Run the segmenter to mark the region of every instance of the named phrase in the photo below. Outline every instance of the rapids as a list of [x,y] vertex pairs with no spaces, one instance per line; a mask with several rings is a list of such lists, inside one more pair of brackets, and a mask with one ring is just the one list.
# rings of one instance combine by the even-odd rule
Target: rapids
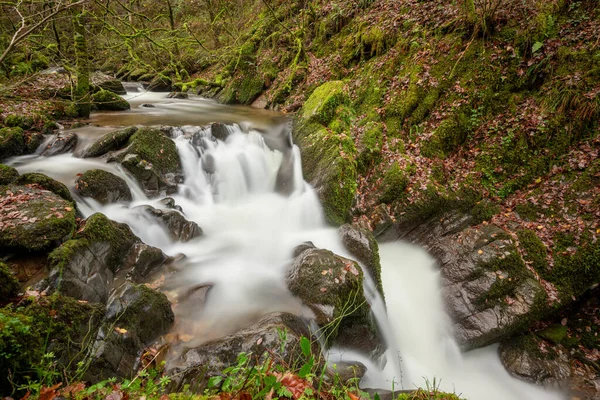
[[[131,91],[126,97],[132,104],[132,110],[124,113],[95,113],[90,120],[95,125],[74,129],[81,141],[73,153],[47,158],[36,155],[13,158],[10,162],[21,173],[34,171],[44,173],[64,183],[72,190],[78,173],[95,168],[105,169],[125,179],[134,196],[131,202],[103,206],[91,199],[74,196],[84,217],[100,211],[115,221],[127,223],[144,242],[157,247],[177,260],[160,285],[173,302],[177,321],[173,331],[190,347],[231,333],[257,320],[266,313],[278,311],[306,314],[307,310],[285,288],[285,274],[291,260],[292,249],[304,241],[312,241],[316,246],[350,257],[338,238],[337,230],[326,226],[316,193],[302,178],[299,149],[291,144],[289,124],[278,114],[244,107],[226,107],[205,99],[167,100],[166,94],[141,92],[137,86],[128,86]],[[495,346],[462,354],[453,340],[440,296],[439,279],[434,260],[422,249],[403,243],[384,243],[380,248],[387,311],[370,281],[365,285],[368,299],[389,347],[386,366],[382,369],[350,349],[331,349],[331,360],[359,360],[369,367],[361,386],[400,390],[434,385],[470,400],[551,400],[565,398],[563,394],[545,390],[510,377],[501,365]],[[185,243],[173,242],[161,227],[151,222],[137,206],[145,204],[164,209],[157,199],[148,199],[136,182],[117,164],[107,164],[103,160],[77,158],[81,150],[102,134],[116,129],[107,125],[125,126],[130,124],[152,125],[159,124],[184,126],[170,129],[183,165],[185,180],[173,198],[183,210],[187,219],[195,221],[204,231],[204,236]],[[226,141],[211,141],[201,125],[210,122],[228,122],[229,135]],[[190,292],[207,285],[212,286],[203,306]],[[196,132],[206,136],[202,146],[193,146],[189,137]],[[277,184],[282,175],[287,181],[286,195],[282,195]],[[209,157],[214,173],[208,174],[204,163]],[[139,107],[150,102],[154,107]]]

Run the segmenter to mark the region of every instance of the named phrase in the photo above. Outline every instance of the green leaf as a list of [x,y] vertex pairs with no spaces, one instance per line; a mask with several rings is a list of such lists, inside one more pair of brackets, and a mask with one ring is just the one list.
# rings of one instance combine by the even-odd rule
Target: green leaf
[[300,340],[300,344],[302,352],[305,357],[309,357],[311,352],[311,347],[309,339],[303,336],[302,336]]
[[374,400],[380,400],[380,397],[378,393],[375,393],[374,398]]
[[283,386],[277,390],[277,394],[282,397],[292,397],[293,394],[292,393],[287,387]]
[[536,53],[538,51],[543,47],[543,43],[541,42],[537,42],[533,44],[532,49],[532,53]]
[[208,384],[207,383],[208,388],[213,388],[220,384],[222,382],[223,378],[220,376],[214,376],[209,379]]
[[312,370],[314,362],[314,358],[312,356],[309,361],[302,366],[298,374],[300,378],[305,378]]

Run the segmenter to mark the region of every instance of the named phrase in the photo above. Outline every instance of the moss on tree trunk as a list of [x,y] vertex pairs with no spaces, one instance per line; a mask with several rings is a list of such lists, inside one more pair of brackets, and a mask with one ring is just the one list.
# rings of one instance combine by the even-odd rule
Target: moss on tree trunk
[[78,14],[73,17],[74,37],[74,44],[76,60],[76,74],[77,82],[74,94],[74,100],[77,108],[78,116],[86,118],[89,117],[91,105],[90,96],[90,78],[88,58],[87,45],[85,37],[85,29],[83,23],[83,14]]

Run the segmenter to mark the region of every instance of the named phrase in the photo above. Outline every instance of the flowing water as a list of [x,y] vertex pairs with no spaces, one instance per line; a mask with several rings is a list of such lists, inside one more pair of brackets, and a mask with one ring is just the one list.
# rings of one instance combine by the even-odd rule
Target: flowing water
[[[99,211],[114,220],[126,223],[145,242],[176,258],[161,286],[173,301],[177,320],[173,333],[184,346],[193,346],[231,333],[257,320],[266,313],[282,310],[304,316],[308,310],[286,290],[284,277],[291,260],[292,248],[309,239],[318,247],[349,257],[338,238],[337,231],[325,225],[320,204],[314,191],[302,180],[299,150],[291,144],[288,125],[278,114],[239,107],[226,107],[204,99],[168,101],[165,94],[139,93],[136,88],[127,96],[132,103],[132,112],[97,114],[92,117],[92,122],[100,126],[75,129],[81,141],[74,153],[47,158],[36,155],[15,158],[11,162],[21,173],[33,171],[43,172],[73,188],[77,174],[93,168],[105,169],[125,179],[132,191],[134,201],[103,206],[91,199],[76,197],[79,209],[86,216]],[[402,243],[381,244],[382,273],[387,310],[380,298],[373,294],[372,283],[366,284],[368,298],[382,331],[388,342],[387,364],[383,370],[350,349],[335,349],[330,352],[331,359],[359,360],[369,367],[361,386],[389,389],[411,389],[434,384],[472,400],[562,399],[566,396],[512,379],[503,368],[494,347],[461,354],[450,333],[450,323],[444,313],[435,263],[422,249]],[[197,222],[204,232],[203,236],[185,243],[175,242],[137,206],[146,204],[163,209],[158,199],[148,199],[136,182],[116,164],[106,164],[103,160],[78,158],[77,154],[95,138],[114,129],[115,121],[120,125],[141,124],[188,125],[171,129],[183,165],[185,180],[173,197],[188,219]],[[198,126],[214,121],[230,123],[227,141],[210,141],[209,131]],[[194,296],[196,289],[211,286],[204,303]],[[287,178],[286,195],[279,194],[278,186],[281,175]],[[200,146],[193,145],[189,138],[195,134],[204,137]],[[207,159],[211,160],[210,173],[205,172]],[[138,107],[145,103],[152,103],[154,107]]]

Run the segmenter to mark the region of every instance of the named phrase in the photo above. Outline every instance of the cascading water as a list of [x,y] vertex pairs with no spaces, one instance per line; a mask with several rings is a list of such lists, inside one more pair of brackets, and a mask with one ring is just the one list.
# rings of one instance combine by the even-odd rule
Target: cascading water
[[[206,129],[194,125],[170,130],[179,151],[185,177],[177,193],[171,196],[183,210],[187,219],[195,222],[205,231],[203,236],[185,243],[174,242],[164,229],[151,221],[140,205],[164,208],[158,199],[148,199],[137,183],[117,165],[67,154],[49,158],[34,156],[16,158],[11,162],[21,172],[42,171],[72,188],[77,174],[93,168],[105,169],[125,179],[132,191],[133,202],[102,205],[88,198],[77,198],[79,210],[86,216],[99,211],[114,220],[126,223],[143,241],[178,259],[163,286],[174,302],[177,321],[174,330],[185,346],[193,346],[234,332],[270,312],[283,311],[301,314],[305,311],[301,303],[290,294],[285,285],[285,273],[291,261],[292,248],[305,241],[311,241],[317,246],[351,258],[341,243],[336,230],[326,227],[316,194],[302,179],[299,150],[291,145],[285,126],[262,120],[259,132],[249,126],[229,125],[226,140],[215,141]],[[443,389],[456,392],[470,400],[485,399],[559,399],[565,396],[511,378],[502,367],[493,347],[461,354],[451,336],[439,293],[439,279],[432,260],[423,250],[402,243],[381,244],[382,270],[387,309],[369,282],[365,286],[373,310],[389,346],[386,366],[382,369],[348,349],[338,349],[341,356],[331,353],[332,358],[361,361],[370,368],[362,383],[366,387],[409,389],[424,385],[423,377],[440,382]],[[200,306],[191,292],[206,285],[211,287],[205,303]],[[208,108],[224,115],[231,109],[211,103]],[[103,128],[80,128],[78,133],[93,132],[94,136],[107,130]],[[225,121],[245,119],[238,114]],[[168,102],[159,112],[175,106]],[[191,100],[185,107],[194,108]],[[148,101],[147,97],[136,101]]]

